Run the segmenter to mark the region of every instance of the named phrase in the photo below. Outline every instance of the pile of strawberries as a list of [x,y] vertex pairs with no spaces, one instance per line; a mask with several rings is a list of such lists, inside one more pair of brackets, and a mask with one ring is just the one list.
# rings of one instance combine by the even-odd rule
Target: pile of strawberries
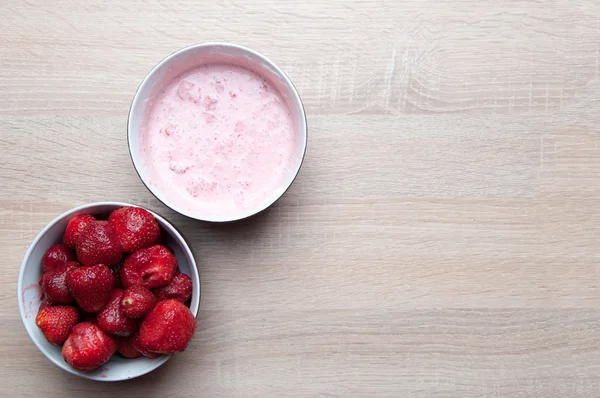
[[143,355],[152,358],[185,350],[195,331],[196,321],[188,307],[192,292],[192,282],[189,276],[179,272],[176,257],[168,248],[159,244],[161,231],[153,215],[144,209],[135,207],[123,207],[112,212],[106,222],[89,215],[78,215],[70,220],[64,234],[63,243],[50,247],[43,257],[40,284],[43,291],[43,299],[36,318],[36,324],[51,344],[62,345],[62,355],[66,362],[76,370],[89,371],[103,365],[117,352],[127,358],[136,358]]

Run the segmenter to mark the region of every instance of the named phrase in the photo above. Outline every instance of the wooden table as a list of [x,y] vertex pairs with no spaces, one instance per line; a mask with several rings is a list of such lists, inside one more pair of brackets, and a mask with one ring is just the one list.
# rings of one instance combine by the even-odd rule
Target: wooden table
[[[360,0],[312,1],[81,1],[3,0],[0,4],[0,311],[0,396],[47,397],[87,396],[234,397],[324,396],[357,397],[599,397],[600,382],[600,4],[596,1],[378,1]],[[127,201],[148,207],[170,218],[187,236],[197,252],[203,285],[198,331],[190,349],[147,377],[124,383],[94,383],[71,376],[52,365],[33,345],[22,326],[17,307],[16,284],[20,261],[30,241],[56,215],[76,205],[103,200]],[[184,218],[163,207],[141,184],[128,157],[125,121],[132,96],[144,75],[163,57],[182,46],[217,39],[246,45],[267,55],[289,73],[305,102],[310,132],[308,153],[300,176],[282,200],[257,218],[230,225],[211,225]]]

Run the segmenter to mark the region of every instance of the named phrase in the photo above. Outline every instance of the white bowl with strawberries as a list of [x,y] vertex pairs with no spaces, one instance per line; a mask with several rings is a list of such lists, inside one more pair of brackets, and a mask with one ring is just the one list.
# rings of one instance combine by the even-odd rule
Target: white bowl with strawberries
[[19,310],[26,329],[35,344],[45,356],[62,369],[85,378],[102,381],[126,380],[143,375],[157,368],[167,361],[171,355],[185,350],[193,338],[200,299],[200,280],[194,257],[183,236],[164,218],[143,208],[124,203],[100,202],[75,208],[57,217],[38,234],[27,251],[21,266],[18,283]]

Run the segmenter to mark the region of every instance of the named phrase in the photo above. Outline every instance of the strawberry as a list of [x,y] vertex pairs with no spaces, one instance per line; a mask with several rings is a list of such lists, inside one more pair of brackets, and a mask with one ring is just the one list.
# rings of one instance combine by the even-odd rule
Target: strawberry
[[119,238],[124,252],[131,253],[137,250],[149,247],[157,243],[160,237],[160,227],[152,214],[143,208],[133,207],[122,207],[112,212],[109,217],[108,222],[114,229]]
[[103,264],[90,267],[81,267],[70,270],[67,274],[66,283],[75,300],[82,310],[88,313],[98,313],[109,301],[114,284],[114,279],[109,268]]
[[153,294],[147,289],[141,286],[133,285],[126,289],[120,303],[121,309],[126,316],[130,318],[141,318],[147,315],[154,307],[156,303],[156,300]]
[[196,321],[190,310],[180,302],[176,300],[171,299],[165,301],[159,302],[141,323],[139,334],[140,344],[145,350],[157,353],[167,354],[171,354],[184,351],[192,338],[196,327]]
[[117,343],[109,336],[102,331],[97,325],[85,321],[74,326],[70,335],[63,346],[62,353],[63,357],[68,364],[74,368],[81,371],[89,371],[98,368],[109,360],[116,351],[117,347]]
[[183,303],[184,303],[191,297],[192,293],[192,282],[191,278],[187,275],[176,271],[176,274],[168,285],[158,289],[155,289],[153,292],[157,300],[161,301],[168,299],[175,299]]
[[57,244],[50,247],[45,253],[42,258],[42,271],[43,273],[49,270],[56,268],[76,259],[72,252],[63,244]]
[[151,352],[142,347],[139,333],[138,332],[131,340],[131,345],[144,356],[152,359],[160,357],[163,354],[155,353]]
[[168,285],[175,273],[177,266],[177,258],[164,246],[160,245],[156,245],[148,248],[139,250],[127,257],[123,264],[120,275],[121,282],[124,288],[135,285],[142,286],[148,289],[157,288]]
[[88,225],[97,220],[92,216],[87,214],[83,214],[74,217],[70,220],[66,228],[63,238],[63,242],[68,248],[75,249],[79,237],[83,231]]
[[47,298],[55,304],[68,304],[72,303],[74,299],[66,283],[67,274],[73,269],[79,268],[79,263],[72,261],[58,267],[51,269],[45,273],[43,275],[41,280],[42,288]]
[[37,315],[35,320],[36,324],[41,330],[49,343],[54,344],[61,344],[65,342],[69,336],[72,328],[76,325],[79,320],[79,313],[73,306],[54,306],[42,309]]
[[40,303],[39,310],[38,308],[38,313],[44,309],[53,305],[51,301],[48,297],[44,297]]
[[119,239],[111,225],[106,221],[95,221],[90,223],[80,234],[76,247],[76,252],[78,260],[85,266],[92,266],[98,264],[104,264],[110,266],[116,265],[122,259],[122,249]]
[[129,337],[131,338],[122,339],[119,343],[118,352],[123,356],[126,358],[132,359],[137,358],[144,355],[133,346],[132,341],[133,337]]
[[112,335],[121,336],[129,336],[133,334],[137,331],[137,322],[133,319],[126,316],[121,309],[120,303],[124,293],[124,290],[120,289],[114,289],[111,293],[110,299],[108,303],[100,312],[97,316],[97,324],[103,331]]

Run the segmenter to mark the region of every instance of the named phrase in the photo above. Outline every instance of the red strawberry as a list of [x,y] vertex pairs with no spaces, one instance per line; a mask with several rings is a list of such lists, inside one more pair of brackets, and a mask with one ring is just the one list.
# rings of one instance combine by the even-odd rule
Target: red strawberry
[[160,357],[163,354],[155,353],[151,352],[142,347],[139,333],[138,333],[131,339],[131,343],[134,349],[135,349],[141,353],[142,355],[152,359]]
[[74,261],[76,259],[72,252],[63,244],[57,244],[50,247],[45,253],[42,258],[42,272],[45,272],[63,265],[70,261]]
[[149,247],[157,243],[160,237],[160,228],[153,215],[144,209],[136,207],[122,207],[112,212],[108,220],[119,237],[124,252],[131,253],[137,250]]
[[139,333],[140,345],[146,350],[157,353],[170,354],[184,351],[192,338],[196,327],[196,321],[193,315],[189,309],[179,301],[173,299],[159,302],[151,312],[144,319],[141,324]]
[[109,302],[100,312],[97,316],[97,324],[103,331],[112,335],[121,336],[129,336],[133,334],[137,331],[137,321],[126,316],[121,309],[120,303],[124,293],[124,290],[120,289],[113,289]]
[[156,303],[156,300],[153,294],[147,289],[141,286],[134,285],[127,288],[125,291],[120,303],[123,313],[130,318],[141,318],[147,315],[154,307]]
[[139,351],[133,346],[132,341],[132,336],[131,338],[123,339],[119,342],[118,352],[123,356],[126,358],[132,359],[137,358],[143,355],[140,351]]
[[51,269],[43,274],[41,282],[42,288],[47,298],[55,304],[68,304],[72,303],[74,299],[69,289],[68,289],[66,281],[67,275],[71,270],[79,267],[79,263],[72,261],[59,267]]
[[120,241],[114,230],[107,221],[96,221],[90,223],[82,232],[77,243],[76,249],[77,257],[82,264],[86,266],[92,266],[98,264],[104,264],[110,266],[117,264],[122,259],[122,250]]
[[192,293],[192,282],[191,278],[187,275],[179,272],[177,272],[171,281],[168,285],[158,289],[154,290],[154,294],[157,300],[161,301],[168,299],[175,299],[183,303],[184,303],[191,297]]
[[88,225],[97,220],[92,216],[87,214],[83,214],[74,217],[70,220],[67,226],[63,237],[63,241],[66,246],[72,249],[75,249],[79,237],[83,231]]
[[42,310],[53,305],[51,301],[48,297],[44,297],[41,302],[38,311],[38,313]]
[[81,371],[89,371],[97,368],[107,362],[117,350],[117,343],[109,336],[102,331],[97,325],[87,322],[83,322],[73,327],[72,331],[65,343],[62,350],[63,357],[68,364],[74,368]]
[[170,282],[173,277],[177,267],[177,258],[164,246],[160,245],[156,245],[148,248],[139,250],[127,257],[123,264],[120,275],[122,285],[126,288],[130,286],[136,285],[151,289],[166,286]]
[[68,338],[72,328],[76,325],[79,320],[79,314],[75,308],[70,306],[55,306],[42,309],[36,316],[36,325],[39,327],[46,338],[51,344],[62,344]]
[[98,265],[90,267],[81,267],[70,270],[67,275],[66,283],[73,296],[82,310],[88,313],[97,313],[108,303],[114,284],[114,279],[109,268],[104,265]]

